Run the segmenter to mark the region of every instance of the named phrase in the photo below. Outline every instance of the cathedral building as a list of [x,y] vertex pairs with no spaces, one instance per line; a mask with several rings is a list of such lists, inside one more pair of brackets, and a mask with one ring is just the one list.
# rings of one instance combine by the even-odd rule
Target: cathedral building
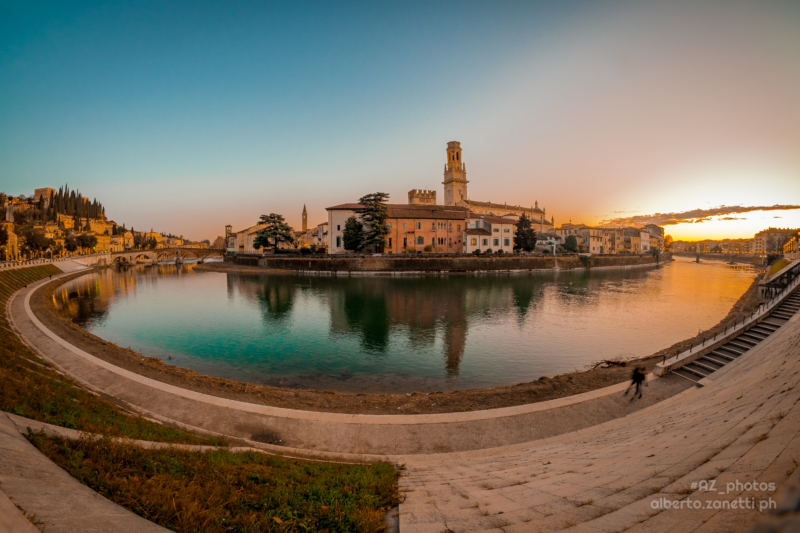
[[[524,213],[532,221],[534,229],[539,232],[552,232],[554,225],[554,217],[547,218],[545,209],[538,206],[538,200],[535,205],[530,207],[472,200],[468,194],[468,185],[466,165],[463,161],[461,143],[453,141],[446,144],[447,161],[444,167],[444,206],[466,207],[473,214],[494,217],[519,219]],[[436,204],[436,191],[423,191],[411,190],[409,194],[409,204]]]

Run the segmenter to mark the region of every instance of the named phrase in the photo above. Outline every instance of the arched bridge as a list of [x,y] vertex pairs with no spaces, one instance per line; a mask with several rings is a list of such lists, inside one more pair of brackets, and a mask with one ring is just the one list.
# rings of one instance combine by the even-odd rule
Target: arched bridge
[[123,264],[134,264],[140,261],[156,264],[162,261],[175,261],[178,265],[189,259],[197,259],[197,263],[204,263],[208,257],[223,257],[224,251],[220,249],[180,248],[161,248],[163,249],[141,250],[131,250],[123,252],[116,252],[111,254],[112,263]]

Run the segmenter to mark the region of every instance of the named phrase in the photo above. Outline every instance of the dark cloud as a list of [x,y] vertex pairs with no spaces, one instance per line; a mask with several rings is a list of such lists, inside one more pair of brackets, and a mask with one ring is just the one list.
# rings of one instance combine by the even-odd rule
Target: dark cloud
[[[712,216],[736,214],[758,211],[792,210],[800,209],[800,205],[777,205],[771,206],[722,206],[710,209],[698,209],[677,213],[657,213],[650,215],[641,215],[619,218],[614,218],[602,221],[599,225],[616,226],[626,225],[641,226],[651,223],[663,226],[668,225],[706,221]],[[723,220],[735,219],[730,217]]]

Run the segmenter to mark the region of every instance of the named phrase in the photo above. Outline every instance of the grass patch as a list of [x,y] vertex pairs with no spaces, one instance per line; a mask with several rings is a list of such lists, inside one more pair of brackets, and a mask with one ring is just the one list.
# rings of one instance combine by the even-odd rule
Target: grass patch
[[71,441],[31,433],[27,437],[39,450],[74,477],[112,501],[155,523],[178,532],[303,532],[307,531],[378,532],[384,529],[384,515],[397,501],[397,482],[399,474],[391,464],[353,465],[308,462],[255,453],[233,453],[226,450],[207,452],[191,452],[176,450],[146,450],[129,443],[116,443],[108,439]]
[[784,258],[779,260],[772,264],[768,274],[768,276],[772,276],[790,263],[790,261]]
[[11,295],[19,289],[38,280],[63,273],[51,264],[0,272],[0,410],[62,427],[112,436],[166,442],[215,445],[225,445],[224,440],[216,438],[207,439],[176,429],[170,428],[128,413],[115,405],[75,385],[67,378],[49,368],[47,364],[33,353],[12,331],[6,313],[6,306]]

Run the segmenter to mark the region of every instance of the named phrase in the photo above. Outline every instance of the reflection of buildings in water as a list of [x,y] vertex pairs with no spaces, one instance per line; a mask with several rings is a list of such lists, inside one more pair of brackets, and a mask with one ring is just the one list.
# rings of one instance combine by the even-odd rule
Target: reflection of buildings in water
[[256,302],[265,320],[283,324],[290,317],[293,310],[296,285],[292,279],[288,278],[264,276],[241,276],[227,275],[227,291],[230,299],[237,293],[248,300]]
[[439,278],[416,278],[398,279],[382,278],[324,281],[315,285],[325,285],[330,309],[330,327],[333,334],[359,333],[365,350],[382,351],[388,346],[391,329],[405,329],[412,348],[432,347],[439,335],[442,341],[445,366],[449,374],[457,374],[464,354],[469,326],[469,317],[478,315],[487,317],[506,312],[515,307],[522,309],[519,313],[524,316],[541,290],[542,282],[525,277],[512,279],[494,277],[480,278],[466,277],[451,277],[444,281]]
[[84,325],[91,321],[101,321],[107,316],[111,301],[115,298],[124,297],[135,294],[138,286],[149,286],[157,284],[159,278],[170,275],[182,274],[186,268],[173,265],[159,265],[157,266],[137,266],[118,269],[107,268],[79,278],[66,283],[54,291],[54,303],[59,311],[69,316],[79,325]]

